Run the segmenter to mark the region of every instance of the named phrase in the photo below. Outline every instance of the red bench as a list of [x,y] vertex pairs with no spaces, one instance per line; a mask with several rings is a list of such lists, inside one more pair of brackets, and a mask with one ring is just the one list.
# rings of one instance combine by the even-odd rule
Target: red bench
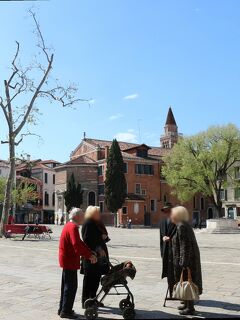
[[41,238],[43,239],[47,237],[51,240],[51,236],[52,230],[48,227],[44,225],[22,224],[7,224],[4,229],[6,237],[10,237],[13,235],[23,235],[22,240],[23,240],[27,237],[31,236],[32,235],[36,238],[40,239]]

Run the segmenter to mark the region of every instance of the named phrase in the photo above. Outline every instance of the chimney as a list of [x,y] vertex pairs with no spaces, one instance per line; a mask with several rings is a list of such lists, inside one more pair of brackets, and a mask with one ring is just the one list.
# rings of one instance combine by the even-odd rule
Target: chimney
[[105,159],[107,159],[109,154],[109,146],[105,146]]

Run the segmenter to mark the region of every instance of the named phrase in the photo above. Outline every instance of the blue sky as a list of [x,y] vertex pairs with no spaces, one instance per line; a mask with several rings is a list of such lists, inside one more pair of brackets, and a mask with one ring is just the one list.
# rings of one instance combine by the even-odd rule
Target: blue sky
[[[225,124],[231,122],[240,125],[240,1],[208,1],[115,0],[50,0],[34,4],[47,43],[54,47],[55,61],[52,74],[66,84],[70,81],[78,84],[80,97],[93,100],[90,107],[86,104],[77,104],[74,109],[64,109],[45,100],[38,104],[42,111],[38,125],[32,129],[43,138],[40,142],[35,138],[26,138],[24,142],[18,149],[18,154],[23,152],[32,154],[32,158],[53,159],[64,161],[68,160],[70,152],[79,144],[85,130],[88,137],[107,139],[118,138],[135,142],[142,142],[152,145],[159,145],[159,138],[162,133],[168,107],[172,106],[180,131],[187,135],[194,134],[214,124]],[[35,52],[35,40],[32,30],[33,25],[26,12],[32,3],[0,2],[0,71],[6,73],[10,59],[14,52],[14,40],[20,40],[24,57]],[[4,138],[7,132],[0,113],[0,139]],[[0,146],[0,158],[7,158],[7,146]],[[0,87],[3,82],[0,75]]]

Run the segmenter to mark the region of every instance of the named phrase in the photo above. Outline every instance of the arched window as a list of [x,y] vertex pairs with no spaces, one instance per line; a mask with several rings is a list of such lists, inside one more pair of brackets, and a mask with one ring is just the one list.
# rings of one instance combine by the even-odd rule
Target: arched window
[[93,205],[94,207],[96,203],[96,199],[95,192],[91,191],[90,193],[89,191],[88,198],[88,205]]

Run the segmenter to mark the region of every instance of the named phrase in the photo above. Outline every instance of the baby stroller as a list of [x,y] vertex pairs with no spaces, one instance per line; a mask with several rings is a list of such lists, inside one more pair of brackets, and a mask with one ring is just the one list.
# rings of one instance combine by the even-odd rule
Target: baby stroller
[[[134,299],[133,295],[130,290],[126,278],[129,277],[133,280],[136,274],[136,269],[130,261],[127,261],[122,263],[115,266],[110,265],[110,270],[108,274],[102,277],[101,282],[102,287],[94,299],[89,299],[85,302],[84,306],[86,310],[85,311],[85,315],[86,319],[96,319],[98,316],[98,307],[104,300],[108,295],[127,295],[126,299],[120,300],[119,307],[122,312],[124,319],[135,319],[135,310]],[[125,292],[122,292],[118,289],[125,289]],[[110,292],[112,288],[115,292]]]

